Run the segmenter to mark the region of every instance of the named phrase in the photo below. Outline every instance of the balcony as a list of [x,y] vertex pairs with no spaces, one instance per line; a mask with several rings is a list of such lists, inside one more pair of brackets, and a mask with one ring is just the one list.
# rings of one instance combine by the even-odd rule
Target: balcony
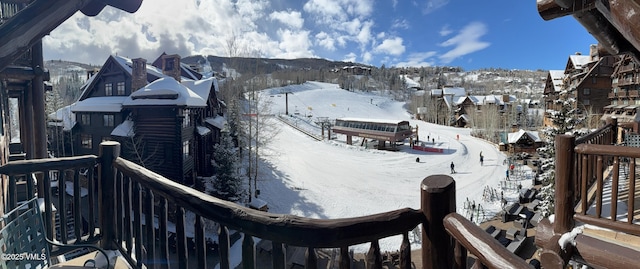
[[608,94],[608,98],[611,99],[616,99],[617,97],[616,93],[615,92],[611,92]]
[[[315,250],[321,248],[337,248],[340,268],[348,268],[352,257],[348,250],[349,246],[370,242],[371,247],[366,256],[366,263],[373,268],[382,268],[383,262],[378,240],[399,234],[403,238],[398,256],[399,268],[410,268],[417,263],[423,268],[450,268],[457,264],[466,268],[467,251],[477,257],[477,264],[492,267],[507,266],[511,268],[522,268],[528,266],[526,262],[508,250],[483,230],[455,212],[455,181],[447,175],[427,176],[419,187],[422,194],[420,209],[406,208],[368,216],[340,219],[315,219],[269,213],[246,208],[233,203],[221,200],[174,182],[120,157],[120,143],[107,141],[100,144],[101,155],[18,161],[8,163],[0,168],[0,173],[9,178],[9,196],[7,209],[14,208],[19,203],[15,185],[27,178],[41,178],[37,187],[32,180],[26,180],[27,199],[37,195],[44,198],[46,208],[44,214],[47,236],[65,243],[85,243],[98,244],[107,250],[117,250],[132,268],[176,267],[181,268],[205,268],[216,262],[222,268],[230,268],[230,245],[234,239],[241,240],[243,268],[256,268],[256,245],[253,238],[259,238],[268,243],[273,268],[286,268],[287,246],[300,246],[306,255],[299,263],[309,268],[317,268],[318,257]],[[422,259],[412,264],[409,234],[418,224],[422,224]],[[66,223],[72,217],[77,223],[71,230],[66,225],[54,226],[53,206],[60,212],[70,212],[69,216],[60,213],[61,223]],[[55,178],[60,182],[73,182],[72,190],[61,187],[54,193],[48,187]],[[209,221],[220,225],[215,234],[204,231]],[[213,252],[207,240],[215,236],[218,246]],[[78,222],[83,218],[90,220],[85,228]],[[60,249],[53,249],[52,256],[60,253]],[[72,198],[66,198],[65,192],[73,193]],[[192,216],[192,221],[186,221],[187,215]],[[82,197],[84,187],[87,195]]]
[[631,98],[636,98],[640,97],[639,92],[638,90],[631,90],[630,92],[629,90],[629,95],[627,95]]

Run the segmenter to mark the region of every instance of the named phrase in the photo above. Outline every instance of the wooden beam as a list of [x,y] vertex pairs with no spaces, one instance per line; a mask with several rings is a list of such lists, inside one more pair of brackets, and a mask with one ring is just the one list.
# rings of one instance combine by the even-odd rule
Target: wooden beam
[[[7,66],[0,74],[0,79],[4,79],[27,80],[31,80],[35,77],[35,73],[33,68],[29,67],[17,66]],[[50,80],[50,74],[48,70],[45,70],[43,74],[43,79],[46,81]]]
[[485,265],[490,268],[529,268],[529,265],[524,260],[508,250],[495,239],[478,226],[457,213],[450,213],[444,220],[444,225],[448,233],[471,253],[475,255]]
[[[550,20],[569,15],[584,11],[595,9],[595,0],[580,1],[574,0],[537,0],[537,8],[540,15],[544,20]],[[562,7],[567,6],[569,7]]]
[[638,262],[638,257],[640,257],[640,251],[622,246],[621,245],[601,240],[581,234],[576,236],[575,241],[575,247],[579,255],[591,266],[598,268],[637,268]]

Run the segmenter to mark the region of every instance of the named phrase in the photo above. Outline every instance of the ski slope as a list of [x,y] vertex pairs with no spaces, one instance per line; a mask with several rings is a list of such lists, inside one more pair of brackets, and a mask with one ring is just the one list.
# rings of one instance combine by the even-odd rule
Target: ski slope
[[[470,136],[470,129],[444,126],[413,120],[404,108],[404,104],[376,94],[343,90],[334,84],[308,82],[301,85],[270,89],[261,92],[263,98],[271,103],[271,113],[278,115],[285,113],[285,92],[289,92],[289,118],[301,126],[306,125],[308,120],[315,121],[319,116],[334,119],[338,117],[350,117],[401,120],[409,120],[411,125],[418,126],[420,141],[430,140],[425,146],[441,148],[444,153],[430,153],[410,149],[407,142],[398,152],[382,151],[361,146],[359,138],[354,138],[354,145],[347,145],[344,135],[339,135],[333,140],[318,141],[274,119],[271,123],[282,125],[261,153],[266,162],[260,166],[258,187],[261,191],[260,198],[268,202],[271,212],[296,215],[314,218],[340,218],[361,216],[409,207],[420,209],[420,183],[427,176],[441,174],[452,175],[456,183],[458,213],[468,216],[469,212],[464,210],[467,199],[481,205],[486,218],[493,216],[501,209],[500,202],[483,199],[483,190],[488,187],[501,192],[500,181],[504,180],[507,165],[502,164],[506,157],[495,145]],[[401,237],[393,237],[380,242],[382,250],[399,250]],[[504,189],[505,199],[513,200],[517,199],[517,189]],[[525,188],[531,185],[531,180],[524,180],[524,170],[519,182]],[[368,245],[354,246],[356,251],[366,252]],[[451,174],[449,166],[452,161],[455,165],[457,173]],[[480,164],[479,157],[481,151],[484,156],[484,165]]]

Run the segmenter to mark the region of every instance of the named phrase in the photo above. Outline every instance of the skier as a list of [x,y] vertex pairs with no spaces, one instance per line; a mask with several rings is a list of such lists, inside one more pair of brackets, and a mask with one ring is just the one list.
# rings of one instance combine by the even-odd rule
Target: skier
[[454,170],[455,164],[454,166],[453,160],[450,165],[452,175],[454,173],[456,173],[455,168]]
[[480,159],[481,167],[483,164],[483,157],[481,154]]

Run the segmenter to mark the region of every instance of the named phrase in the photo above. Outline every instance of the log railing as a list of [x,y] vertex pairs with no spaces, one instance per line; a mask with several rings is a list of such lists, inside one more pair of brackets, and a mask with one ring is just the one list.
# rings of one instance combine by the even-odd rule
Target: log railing
[[[573,230],[577,221],[586,224],[591,224],[617,232],[640,236],[640,226],[632,223],[637,209],[634,202],[636,190],[635,159],[640,157],[640,151],[634,147],[617,146],[617,121],[613,118],[604,127],[578,139],[570,135],[556,135],[555,206],[555,220],[551,222],[547,220],[542,221],[537,228],[536,237],[536,244],[542,248],[541,259],[544,268],[564,268],[571,257],[580,256],[588,263],[594,265],[608,264],[612,269],[626,264],[630,257],[637,257],[640,253],[635,253],[625,259],[593,259],[593,257],[602,257],[597,248],[610,248],[609,244],[601,240],[583,236],[576,237],[573,244],[562,250],[558,243],[561,236]],[[624,212],[619,212],[618,201],[626,202],[628,209]],[[591,244],[597,241],[597,247],[588,247],[587,242]],[[629,249],[618,253],[629,253]]]
[[[86,156],[14,161],[0,167],[0,174],[5,175],[8,180],[6,192],[5,212],[16,207],[19,202],[29,200],[37,195],[44,203],[44,215],[48,238],[57,240],[66,244],[83,244],[96,242],[101,238],[101,234],[96,221],[98,217],[95,209],[99,208],[97,196],[98,187],[95,183],[97,178],[94,173],[94,168],[97,162],[97,157],[92,155]],[[43,188],[44,193],[37,193],[36,182],[45,186],[57,186],[57,191],[52,191],[52,187]],[[59,217],[60,226],[56,228],[55,221],[56,213]],[[61,252],[55,247],[51,254],[56,255]]]
[[[108,141],[100,144],[100,156],[87,156],[10,162],[0,168],[0,174],[8,175],[10,180],[8,208],[14,207],[18,202],[16,189],[22,178],[38,179],[39,184],[49,185],[57,171],[60,187],[56,198],[52,197],[49,187],[42,195],[45,205],[45,222],[52,238],[56,232],[61,234],[60,240],[68,243],[97,242],[105,249],[118,250],[133,268],[207,268],[218,262],[223,269],[232,267],[231,242],[244,236],[240,242],[243,268],[258,268],[255,238],[270,241],[272,268],[285,268],[288,246],[298,246],[306,249],[303,264],[306,268],[317,268],[318,258],[316,249],[333,247],[339,254],[336,258],[340,268],[350,268],[352,258],[348,247],[369,242],[370,248],[365,257],[367,268],[382,268],[384,260],[378,243],[381,238],[400,235],[402,239],[397,264],[400,268],[414,268],[418,262],[422,268],[466,268],[467,249],[478,258],[478,263],[493,267],[504,265],[514,268],[523,266],[524,262],[496,242],[483,231],[455,213],[455,183],[450,176],[438,175],[426,177],[421,184],[421,209],[406,208],[367,216],[338,219],[315,219],[258,211],[218,199],[167,179],[160,175],[119,157],[120,144]],[[71,211],[76,223],[74,231],[78,240],[65,238],[66,226],[62,225],[57,232],[53,221],[52,206],[57,200],[56,212]],[[409,232],[422,223],[422,261],[411,261],[411,246],[409,242]],[[33,180],[26,180],[29,197],[36,195],[37,189]],[[211,221],[220,226],[213,235],[204,230]],[[208,247],[208,240],[213,236],[219,246],[215,251]],[[73,183],[73,196],[67,195],[65,182]],[[82,228],[80,221],[84,217],[90,220],[87,228]],[[85,198],[80,187],[85,187],[89,190]]]

